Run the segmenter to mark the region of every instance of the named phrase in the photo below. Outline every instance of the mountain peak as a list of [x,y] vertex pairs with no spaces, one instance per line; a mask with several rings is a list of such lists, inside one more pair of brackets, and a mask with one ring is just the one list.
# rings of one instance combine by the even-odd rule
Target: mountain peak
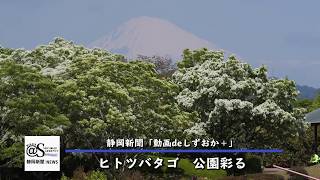
[[215,47],[213,44],[196,36],[191,33],[184,30],[169,21],[158,18],[152,17],[143,16],[131,19],[118,27],[118,28],[107,35],[97,40],[91,44],[91,47],[96,47],[106,49],[116,53],[124,54],[130,58],[135,58],[138,54],[142,55],[151,56],[155,55],[164,56],[168,56],[174,59],[180,58],[183,50],[187,48],[192,49],[202,48],[204,47],[212,49]]

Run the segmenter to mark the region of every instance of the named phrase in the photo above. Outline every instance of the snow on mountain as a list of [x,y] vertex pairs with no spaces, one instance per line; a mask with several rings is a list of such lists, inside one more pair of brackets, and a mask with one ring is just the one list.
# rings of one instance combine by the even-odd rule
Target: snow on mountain
[[117,53],[125,55],[130,58],[133,58],[140,54],[141,55],[151,56],[155,55],[164,56],[168,56],[174,59],[179,59],[184,49],[188,48],[191,49],[203,48],[204,47],[211,49],[216,49],[216,47],[211,43],[196,36],[191,33],[184,30],[172,23],[162,19],[151,17],[138,17],[130,20],[121,25],[117,29],[106,36],[99,39],[92,43],[89,47],[96,47],[101,48]]

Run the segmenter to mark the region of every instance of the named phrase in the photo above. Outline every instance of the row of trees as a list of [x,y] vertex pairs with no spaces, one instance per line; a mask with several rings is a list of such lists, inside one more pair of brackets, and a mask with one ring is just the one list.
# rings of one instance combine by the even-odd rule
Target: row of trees
[[187,49],[183,53],[183,59],[176,67],[158,57],[147,57],[141,56],[135,61],[126,62],[124,57],[99,49],[89,49],[58,38],[54,42],[44,46],[40,46],[30,51],[19,49],[0,48],[0,167],[22,167],[23,161],[23,136],[28,135],[60,135],[63,140],[63,146],[69,148],[103,148],[106,138],[172,138],[203,137],[221,139],[233,139],[238,147],[265,148],[286,148],[305,131],[303,120],[303,109],[294,106],[297,95],[294,81],[286,79],[269,79],[265,67],[253,68],[248,64],[240,61],[233,56],[225,59],[223,52],[201,49],[193,51]]

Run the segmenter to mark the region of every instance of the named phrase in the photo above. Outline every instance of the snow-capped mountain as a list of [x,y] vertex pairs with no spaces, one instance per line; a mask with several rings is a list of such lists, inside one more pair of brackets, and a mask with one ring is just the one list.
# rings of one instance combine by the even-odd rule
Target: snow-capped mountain
[[187,48],[192,49],[202,48],[205,47],[211,49],[216,49],[216,47],[211,43],[196,36],[191,33],[184,30],[172,23],[162,19],[151,17],[138,17],[130,20],[124,23],[114,31],[92,43],[89,47],[96,47],[101,48],[117,53],[125,55],[130,58],[133,58],[140,54],[140,55],[151,56],[155,55],[164,56],[168,56],[174,59],[179,59],[181,56],[183,50]]

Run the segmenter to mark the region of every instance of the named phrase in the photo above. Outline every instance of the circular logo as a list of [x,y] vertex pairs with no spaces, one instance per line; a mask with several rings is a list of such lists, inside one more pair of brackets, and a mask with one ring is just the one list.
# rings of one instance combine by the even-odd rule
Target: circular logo
[[40,144],[31,144],[27,145],[26,152],[27,155],[31,157],[42,157],[44,156],[44,152],[43,148],[44,144],[42,143],[38,143]]

